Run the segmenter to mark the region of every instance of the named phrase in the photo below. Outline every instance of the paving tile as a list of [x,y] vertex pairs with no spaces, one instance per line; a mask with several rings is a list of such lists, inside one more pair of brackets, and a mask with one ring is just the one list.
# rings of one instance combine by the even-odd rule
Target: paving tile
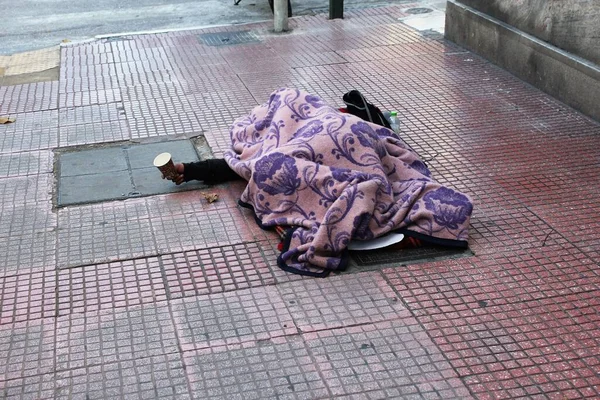
[[119,88],[119,82],[117,76],[105,75],[93,75],[91,76],[83,76],[71,79],[59,80],[59,95],[77,92],[89,92],[99,90],[109,90]]
[[126,120],[115,120],[117,121],[100,122],[85,124],[63,126],[59,127],[59,143],[61,147],[73,146],[100,143],[117,142],[131,139],[132,135],[129,124]]
[[34,175],[48,173],[52,172],[54,156],[51,151],[45,150],[41,151],[23,152],[16,153],[0,154],[0,178]]
[[164,304],[148,305],[96,312],[88,312],[81,314],[72,314],[56,318],[56,331],[57,335],[55,344],[56,358],[56,370],[61,371],[131,360],[178,352],[177,341],[168,306]]
[[0,211],[0,238],[19,237],[37,237],[45,233],[54,231],[57,226],[57,220],[56,213],[51,209],[51,205],[40,201],[40,204],[13,204],[13,208],[9,208],[8,204]]
[[58,126],[58,114],[57,110],[51,110],[17,114],[9,114],[15,118],[15,123],[0,125],[0,153],[10,153],[24,151],[49,149],[58,146],[57,128]]
[[80,398],[97,399],[120,398],[142,399],[153,398],[190,399],[185,371],[179,354],[169,354],[152,357],[99,365],[65,371],[34,376],[3,382],[4,387],[0,389],[0,397],[8,399],[69,399]]
[[325,280],[306,280],[278,285],[277,288],[283,299],[297,326],[304,332],[308,332],[361,324],[371,324],[375,322],[407,317],[411,315],[402,304],[400,300],[378,272],[371,272],[337,276],[333,276]]
[[122,103],[114,103],[100,104],[96,105],[82,106],[67,108],[61,108],[59,111],[59,125],[62,127],[71,125],[75,125],[108,122],[125,119],[125,110]]
[[18,177],[5,178],[1,180],[0,191],[0,211],[16,209],[21,205],[40,204],[49,203],[52,197],[53,183],[52,175],[48,174],[42,174],[38,175],[34,175]]
[[4,325],[0,325],[0,382],[13,379],[28,377],[51,372],[55,366],[54,351],[55,329],[55,319],[47,318]]
[[170,298],[186,297],[244,289],[251,287],[270,285],[275,284],[275,278],[272,271],[276,266],[276,257],[268,243],[247,243],[165,255],[160,256],[161,263],[163,267]]
[[54,390],[55,386],[54,374],[49,373],[42,375],[34,375],[22,378],[18,378],[0,383],[0,396],[4,399],[18,400],[33,399],[48,399],[53,398],[55,394]]
[[58,239],[57,260],[60,268],[82,265],[88,265],[117,260],[124,260],[148,256],[156,255],[157,251],[148,216],[148,209],[145,199],[134,199],[121,202],[109,202],[92,205],[67,207],[58,211]]
[[171,253],[211,247],[232,245],[255,239],[248,230],[244,218],[237,209],[225,209],[213,207],[209,204],[203,212],[195,214],[175,215],[168,215],[150,219],[153,234],[156,241],[156,245],[159,253]]
[[[79,92],[63,93],[59,95],[58,100],[59,108],[65,108],[95,105],[99,104],[116,103],[121,102],[123,99],[120,89],[113,88],[111,89]],[[104,65],[110,65],[109,63]]]
[[58,82],[55,81],[51,82],[41,82],[18,85],[4,86],[0,88],[0,114],[26,113],[40,111],[53,110],[57,108],[58,86]]
[[[234,121],[241,115],[243,115],[259,104],[248,89],[244,87],[237,90],[213,92],[200,95],[192,95],[188,96],[190,103],[194,109],[199,122],[205,130],[222,129],[229,128]],[[259,101],[266,101],[266,98]]]
[[56,304],[56,274],[54,270],[50,270],[9,276],[0,277],[0,325],[2,325],[31,320],[54,317],[57,309]]
[[157,257],[153,257],[93,265],[80,268],[69,268],[58,272],[57,296],[58,300],[58,313],[62,315],[95,311],[103,309],[130,307],[167,300],[167,296],[160,265]]
[[158,398],[181,399],[190,399],[185,371],[179,354],[168,354],[150,357],[103,364],[60,372],[56,374],[55,399],[69,399],[76,398],[99,399],[117,398],[138,399]]
[[190,298],[185,298],[171,301],[173,316],[181,347],[184,351],[264,340],[276,337],[296,334],[297,330],[290,315],[286,309],[282,307],[283,301],[273,286],[266,286]]
[[91,231],[89,226],[69,225],[63,228],[59,217],[58,249],[57,247],[58,264],[60,268],[84,265],[89,265],[104,262],[149,256],[158,254],[149,219],[133,220],[125,222],[100,222]]
[[263,342],[257,345],[240,347],[228,350],[218,347],[184,353],[184,357],[192,392],[194,399],[262,399],[271,398],[300,399],[329,398],[330,394],[310,354],[302,340],[297,337],[287,338]]
[[26,235],[13,235],[6,237],[0,237],[0,275],[4,276],[27,273],[36,272],[43,270],[52,270],[56,264],[57,232],[43,232],[41,231]]
[[411,317],[399,320],[303,334],[307,346],[327,385],[333,396],[347,396],[374,391],[383,391],[386,398],[405,398],[409,397],[422,398],[440,398],[440,391],[448,392],[450,398],[469,398],[469,392],[450,365],[429,338],[424,329]]

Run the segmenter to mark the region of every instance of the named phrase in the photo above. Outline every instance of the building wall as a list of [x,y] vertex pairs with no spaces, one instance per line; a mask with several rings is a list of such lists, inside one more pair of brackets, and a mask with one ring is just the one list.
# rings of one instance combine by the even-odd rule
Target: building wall
[[538,38],[566,51],[600,65],[600,0],[457,0],[459,2],[500,20]]

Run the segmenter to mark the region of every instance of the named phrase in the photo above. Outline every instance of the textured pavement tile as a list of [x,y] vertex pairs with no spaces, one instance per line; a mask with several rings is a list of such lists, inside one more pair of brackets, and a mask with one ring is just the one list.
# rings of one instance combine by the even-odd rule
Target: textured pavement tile
[[49,149],[57,146],[58,142],[57,134],[58,120],[58,114],[56,110],[51,110],[20,114],[15,116],[15,122],[10,124],[0,125],[0,153],[7,153],[23,151]]
[[150,357],[92,366],[85,368],[74,369],[56,373],[55,399],[71,399],[75,398],[98,399],[190,399],[185,371],[179,354],[167,354]]
[[132,137],[130,131],[128,122],[124,120],[117,120],[106,122],[99,122],[84,124],[64,126],[59,127],[59,144],[62,147],[99,143],[114,142],[128,140]]
[[0,88],[0,114],[24,113],[57,109],[58,82],[53,81],[51,82],[42,82],[18,85],[4,86]]
[[52,211],[51,204],[42,202],[39,204],[24,204],[20,203],[13,204],[11,209],[10,204],[3,205],[0,211],[0,237],[4,238],[14,236],[31,236],[42,235],[46,232],[50,232],[56,229],[57,225],[57,218],[56,213]]
[[137,306],[125,310],[119,309],[81,314],[73,314],[57,318],[56,339],[56,367],[58,371],[148,357],[164,354],[174,353],[178,351],[177,342],[169,310],[165,304]]
[[102,104],[85,106],[81,106],[69,108],[61,108],[59,111],[59,125],[62,127],[73,125],[89,124],[94,123],[108,122],[126,119],[124,109],[122,103],[110,103],[106,104]]
[[57,236],[55,232],[37,232],[31,235],[21,236],[0,237],[0,275],[11,275],[42,270],[52,270],[56,264],[56,246]]
[[233,349],[215,348],[184,353],[184,358],[194,399],[237,399],[241,400],[252,399],[306,399],[329,398],[330,395],[320,374],[303,341],[298,337],[262,342],[254,346],[237,347]]
[[469,393],[450,365],[432,342],[416,320],[410,317],[400,320],[303,334],[307,346],[333,395],[348,395],[379,390],[383,390],[386,394],[385,398],[403,398],[408,396],[427,398],[431,395],[440,399],[439,391],[444,391],[449,394],[448,398],[458,398],[469,397]]
[[275,280],[272,269],[277,268],[275,256],[268,243],[262,243],[258,242],[211,248],[188,252],[163,255],[160,258],[164,271],[170,298],[188,297],[205,294],[229,291],[274,284]]
[[121,90],[113,88],[111,89],[79,92],[61,93],[58,98],[58,102],[59,108],[64,108],[95,105],[98,104],[117,103],[122,101],[122,97]]
[[68,207],[59,210],[58,215],[59,232],[58,237],[58,264],[61,268],[69,266],[92,264],[122,259],[130,259],[147,256],[156,255],[157,253],[149,220],[147,202],[143,199],[133,199],[121,202],[108,202],[91,205]]
[[283,301],[274,286],[268,286],[235,291],[175,300],[170,303],[173,311],[173,316],[182,351],[264,340],[285,335],[295,334],[297,330],[288,311],[283,306]]
[[378,272],[371,272],[337,276],[332,276],[322,280],[306,280],[278,285],[277,288],[296,324],[304,332],[328,329],[361,324],[370,324],[380,321],[409,317],[410,315],[400,300]]
[[9,381],[0,382],[0,397],[4,399],[19,400],[25,400],[50,399],[55,397],[55,376],[51,373],[42,375],[35,375],[23,378],[14,379]]
[[55,367],[54,343],[55,339],[55,318],[35,320],[0,326],[0,382],[18,378],[28,377],[53,371]]
[[157,258],[152,257],[102,264],[92,265],[81,268],[71,268],[58,271],[58,291],[57,295],[59,315],[96,311],[96,310],[129,307],[166,300],[167,296],[160,265]]
[[35,175],[18,177],[5,178],[1,180],[0,191],[0,211],[4,212],[4,210],[17,208],[24,204],[42,204],[49,203],[52,197],[53,181],[52,175],[48,174]]
[[249,231],[244,218],[237,208],[225,209],[209,204],[203,212],[181,215],[167,215],[150,219],[151,226],[159,253],[171,253],[203,248],[231,245],[253,240],[254,238]]
[[69,221],[69,226],[62,228],[59,214],[58,255],[58,264],[60,268],[92,264],[111,261],[156,255],[157,253],[149,220],[145,219],[126,221],[100,222],[93,226],[82,226],[72,225],[73,221]]
[[54,158],[52,152],[47,150],[43,150],[41,151],[36,151],[4,154],[0,154],[0,178],[34,175],[48,173],[52,172]]
[[54,317],[56,313],[56,272],[48,268],[48,271],[43,271],[10,276],[4,277],[0,277],[0,325],[42,318]]

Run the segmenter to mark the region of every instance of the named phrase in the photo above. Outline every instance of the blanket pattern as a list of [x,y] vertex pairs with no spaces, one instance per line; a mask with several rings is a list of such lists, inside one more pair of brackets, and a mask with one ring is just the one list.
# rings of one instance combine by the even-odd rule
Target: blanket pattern
[[318,97],[299,90],[283,88],[273,93],[267,103],[256,107],[250,114],[237,119],[232,125],[230,133],[232,146],[225,154],[225,159],[232,169],[249,182],[239,200],[241,204],[252,208],[259,223],[264,227],[288,226],[285,244],[277,262],[283,269],[301,274],[326,276],[329,272],[345,268],[347,261],[347,246],[350,240],[369,240],[393,231],[447,245],[467,247],[469,221],[473,208],[471,199],[466,195],[435,182],[425,164],[411,148],[390,130],[344,113],[326,104]]

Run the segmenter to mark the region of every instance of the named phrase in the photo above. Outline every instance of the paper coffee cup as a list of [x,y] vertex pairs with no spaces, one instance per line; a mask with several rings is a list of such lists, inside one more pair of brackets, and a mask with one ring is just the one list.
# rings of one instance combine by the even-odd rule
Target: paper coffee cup
[[166,179],[173,180],[177,177],[178,174],[176,170],[170,153],[165,152],[160,154],[156,156],[153,163],[155,167],[159,169],[165,177]]

